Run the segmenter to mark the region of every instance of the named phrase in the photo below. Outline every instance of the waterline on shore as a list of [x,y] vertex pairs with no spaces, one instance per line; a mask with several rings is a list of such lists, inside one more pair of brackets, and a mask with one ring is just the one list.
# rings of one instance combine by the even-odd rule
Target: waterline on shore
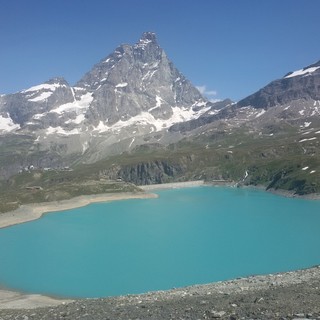
[[[227,295],[237,293],[256,292],[260,290],[265,290],[294,285],[298,285],[304,283],[307,285],[312,283],[320,278],[320,266],[315,266],[310,268],[293,271],[271,274],[251,276],[206,284],[189,286],[185,287],[162,291],[156,291],[139,294],[105,298],[105,301],[119,301],[122,305],[136,303],[140,304],[149,301],[165,301],[174,300],[176,303],[187,295],[207,296],[213,293],[217,293],[220,295]],[[83,299],[71,300],[59,299],[37,294],[27,294],[5,290],[0,290],[0,310],[11,309],[31,309],[47,307],[51,307],[83,300],[88,301],[97,299]]]
[[40,203],[27,205],[23,205],[19,208],[13,211],[1,214],[0,215],[0,228],[8,227],[14,225],[31,221],[41,218],[42,215],[46,213],[58,211],[63,211],[71,209],[79,208],[93,203],[115,201],[122,200],[135,199],[156,198],[157,195],[150,193],[140,192],[142,193],[135,193],[130,192],[126,193],[112,193],[92,195],[88,195],[76,197],[71,199],[51,202],[45,203]]
[[193,181],[170,183],[139,186],[143,191],[141,192],[108,193],[104,194],[88,195],[84,195],[66,200],[56,201],[45,203],[39,203],[24,205],[13,211],[0,214],[0,228],[3,228],[22,223],[35,220],[41,218],[42,215],[50,212],[61,211],[78,208],[88,205],[92,203],[105,202],[132,199],[140,199],[155,198],[159,196],[148,192],[156,190],[191,187],[204,186],[204,180],[199,181]]

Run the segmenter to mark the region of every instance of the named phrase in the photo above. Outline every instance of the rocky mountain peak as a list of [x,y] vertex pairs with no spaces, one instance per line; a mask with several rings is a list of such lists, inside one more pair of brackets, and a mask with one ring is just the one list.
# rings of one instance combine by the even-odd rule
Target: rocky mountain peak
[[[206,101],[197,90],[174,66],[169,60],[163,49],[159,46],[154,32],[145,32],[136,44],[132,45],[124,44],[115,49],[115,51],[99,63],[79,81],[77,85],[90,91],[94,91],[94,98],[86,115],[87,119],[97,125],[111,126],[120,121],[127,121],[142,114],[155,121],[159,119],[166,120],[172,118],[176,107],[198,111],[205,106]],[[163,125],[158,123],[157,131]],[[191,110],[189,117],[193,114]]]
[[174,66],[158,43],[154,32],[145,32],[135,44],[123,44],[119,46],[110,54],[99,62],[77,82],[75,86],[69,86],[65,79],[59,77],[53,78],[46,82],[14,94],[1,97],[0,102],[0,130],[2,122],[2,132],[12,132],[18,129],[24,133],[35,135],[37,142],[46,145],[51,141],[55,143],[70,143],[70,148],[68,152],[79,152],[83,154],[88,150],[91,144],[100,148],[99,154],[94,155],[95,159],[104,156],[107,151],[117,153],[136,146],[143,142],[144,135],[160,131],[167,132],[173,124],[198,118],[210,109],[211,105],[182,73]]
[[273,81],[255,93],[238,102],[239,107],[250,106],[257,108],[263,108],[265,109],[279,105],[283,105],[292,101],[304,100],[305,101],[311,100],[316,101],[320,101],[320,60],[318,62],[296,71],[290,72],[280,79]]
[[139,41],[140,42],[144,42],[149,41],[155,43],[157,42],[156,38],[156,34],[153,32],[144,32],[141,37]]
[[292,72],[287,73],[284,77],[285,78],[290,78],[300,76],[308,76],[314,73],[314,72],[319,73],[320,73],[320,61],[317,62],[302,69]]
[[156,38],[156,34],[152,32],[144,32],[141,37],[135,46],[135,48],[141,48],[145,49],[148,46],[155,46],[159,48],[159,46]]
[[62,77],[55,77],[53,78],[52,78],[45,82],[47,84],[57,84],[63,86],[63,85],[68,86],[69,86],[69,83]]
[[[87,73],[83,77],[76,85],[76,87],[82,87],[92,91],[96,90],[104,84],[115,81],[122,82],[117,75],[114,81],[114,75],[118,69],[127,69],[131,66],[139,64],[144,65],[145,69],[147,64],[152,64],[160,61],[165,54],[159,45],[157,41],[155,33],[151,32],[144,32],[139,40],[135,45],[123,44],[119,46],[110,54],[98,63]],[[123,83],[126,80],[122,79]],[[113,84],[117,86],[117,83]]]

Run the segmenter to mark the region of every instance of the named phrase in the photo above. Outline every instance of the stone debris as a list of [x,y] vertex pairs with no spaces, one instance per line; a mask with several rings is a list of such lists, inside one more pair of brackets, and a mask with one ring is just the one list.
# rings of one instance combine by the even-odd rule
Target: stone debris
[[155,292],[139,295],[131,295],[101,299],[85,299],[63,304],[57,306],[32,309],[0,309],[0,320],[73,320],[77,319],[86,320],[92,319],[96,320],[137,319],[145,320],[176,319],[188,319],[247,320],[252,319],[269,320],[273,319],[282,320],[300,320],[309,319],[320,320],[320,266],[309,269],[275,275],[258,276],[204,285],[200,285],[179,289]]

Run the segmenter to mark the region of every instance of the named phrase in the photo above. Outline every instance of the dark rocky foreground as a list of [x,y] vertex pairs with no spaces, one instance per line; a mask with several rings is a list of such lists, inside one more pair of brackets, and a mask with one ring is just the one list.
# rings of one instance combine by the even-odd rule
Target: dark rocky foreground
[[11,319],[21,320],[42,319],[93,319],[97,320],[118,319],[254,319],[320,319],[320,266],[308,269],[272,275],[256,276],[211,284],[151,293],[140,295],[134,295],[104,299],[92,299],[78,300],[68,304],[62,304],[57,307],[50,307],[34,309],[6,310],[0,310],[0,320]]

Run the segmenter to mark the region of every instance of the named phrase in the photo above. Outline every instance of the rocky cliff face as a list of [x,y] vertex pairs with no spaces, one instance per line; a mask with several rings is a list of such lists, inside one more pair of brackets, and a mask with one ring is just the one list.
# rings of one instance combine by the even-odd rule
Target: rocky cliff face
[[117,174],[121,179],[125,181],[129,181],[137,185],[142,185],[157,184],[166,183],[172,181],[176,179],[186,171],[180,164],[176,163],[174,164],[167,161],[155,161],[153,162],[140,163],[136,165],[125,166],[120,169]]

